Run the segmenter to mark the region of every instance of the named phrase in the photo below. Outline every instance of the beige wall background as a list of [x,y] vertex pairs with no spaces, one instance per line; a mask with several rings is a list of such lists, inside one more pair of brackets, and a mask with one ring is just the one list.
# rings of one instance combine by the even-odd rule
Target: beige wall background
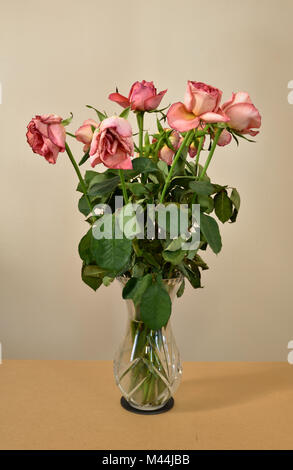
[[[67,117],[71,111],[75,114],[70,130],[74,131],[84,119],[95,116],[84,105],[91,104],[112,113],[120,109],[106,97],[118,85],[120,91],[127,93],[134,80],[154,80],[158,90],[169,88],[163,104],[183,99],[187,79],[207,82],[224,90],[224,100],[229,98],[232,91],[248,90],[262,115],[264,125],[255,145],[243,142],[238,150],[234,144],[218,150],[209,172],[215,182],[237,186],[242,197],[242,206],[238,223],[222,227],[223,251],[217,256],[207,251],[205,258],[211,268],[203,274],[204,289],[195,291],[189,286],[184,296],[174,304],[173,324],[178,344],[184,360],[287,360],[287,342],[293,338],[292,295],[292,208],[291,204],[293,163],[292,146],[293,106],[288,103],[288,83],[293,77],[293,3],[289,0],[228,0],[203,2],[194,0],[129,0],[110,2],[95,0],[72,1],[2,0],[0,19],[0,78],[3,88],[3,101],[0,106],[1,244],[0,288],[1,294],[0,333],[4,358],[65,359],[110,359],[124,331],[126,314],[118,283],[95,293],[80,281],[80,260],[76,248],[87,227],[77,209],[76,177],[65,154],[61,154],[55,166],[47,164],[43,158],[33,154],[26,143],[26,126],[33,115],[51,112]],[[81,147],[73,143],[72,147],[79,159]]]

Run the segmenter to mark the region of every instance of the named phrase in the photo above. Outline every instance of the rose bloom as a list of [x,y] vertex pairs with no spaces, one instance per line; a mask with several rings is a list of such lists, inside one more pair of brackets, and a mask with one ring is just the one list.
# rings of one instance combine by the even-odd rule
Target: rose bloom
[[[174,149],[175,150],[172,149],[166,144],[161,148],[158,155],[159,159],[160,159],[166,162],[169,166],[172,165],[174,155],[181,145],[182,139],[177,131],[171,131],[173,132],[169,135],[169,139]],[[154,138],[152,141],[154,143],[158,140]],[[166,131],[170,131],[170,129],[163,129]]]
[[133,111],[150,111],[155,109],[160,105],[161,101],[167,90],[162,91],[158,93],[153,83],[144,80],[141,82],[135,82],[132,86],[127,98],[119,93],[113,93],[109,95],[109,99],[117,103],[123,107],[126,108],[130,106]]
[[54,164],[56,163],[59,152],[64,152],[65,148],[65,141],[66,135],[64,126],[61,123],[63,118],[54,114],[45,114],[40,116],[38,115],[30,121],[27,127],[27,134],[26,132],[27,141],[31,147],[34,153],[36,153],[44,157],[49,163]]
[[252,136],[256,135],[260,132],[252,129],[256,128],[260,128],[261,124],[261,117],[259,112],[252,102],[248,93],[244,92],[239,92],[235,93],[232,93],[232,96],[230,100],[223,104],[222,109],[225,114],[229,118],[228,122],[228,126],[242,134],[248,134]]
[[97,122],[92,119],[87,119],[89,120],[85,120],[83,124],[78,129],[75,133],[76,139],[84,144],[84,145],[83,149],[85,153],[90,147],[93,136],[94,133],[92,129],[94,127],[95,129],[100,126]]
[[200,82],[188,81],[186,92],[184,98],[184,103],[181,102],[175,103],[171,106],[167,113],[168,122],[171,127],[181,132],[184,132],[198,127],[201,120],[208,123],[226,122],[230,119],[220,110],[220,103],[222,95],[222,92],[218,89]]
[[114,169],[132,169],[131,155],[133,157],[134,147],[132,136],[132,129],[128,121],[122,117],[113,116],[102,121],[99,127],[94,133],[90,148],[90,158],[91,166],[93,167],[102,162],[106,167]]

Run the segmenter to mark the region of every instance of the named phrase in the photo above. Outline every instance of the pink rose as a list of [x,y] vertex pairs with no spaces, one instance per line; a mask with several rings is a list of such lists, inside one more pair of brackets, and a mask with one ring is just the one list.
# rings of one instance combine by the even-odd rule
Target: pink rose
[[232,137],[231,133],[229,132],[225,129],[223,129],[218,140],[217,145],[222,146],[228,145],[231,141]]
[[230,100],[223,104],[222,108],[223,112],[229,117],[228,126],[242,134],[249,134],[252,136],[258,135],[259,131],[252,130],[255,128],[260,128],[261,124],[261,117],[258,110],[253,104],[248,93],[244,92],[239,92],[235,93],[232,93],[232,96]]
[[93,136],[93,132],[92,127],[96,128],[100,126],[99,125],[98,123],[92,119],[89,119],[84,121],[84,122],[75,133],[76,139],[84,144],[84,145],[83,149],[85,153],[90,147]]
[[181,132],[184,132],[198,127],[201,120],[208,123],[225,122],[229,120],[225,113],[219,112],[219,108],[222,92],[216,88],[210,86],[200,82],[188,81],[187,87],[184,99],[184,103],[180,102],[173,104],[168,111],[167,116],[168,122],[171,127]]
[[59,152],[64,152],[65,148],[65,141],[66,135],[64,126],[61,124],[62,118],[54,114],[46,114],[41,116],[37,115],[30,122],[27,127],[27,134],[26,132],[27,141],[31,147],[34,153],[36,153],[44,157],[50,163],[54,164],[56,163]]
[[90,148],[90,158],[91,166],[93,167],[102,162],[106,167],[114,169],[132,169],[131,155],[133,157],[134,147],[131,126],[127,120],[121,117],[113,116],[102,121],[99,127],[94,133]]
[[[160,149],[159,154],[159,159],[160,159],[166,162],[169,166],[172,165],[174,155],[179,148],[182,140],[179,133],[175,131],[171,131],[173,132],[169,135],[169,139],[174,149],[175,150],[172,149],[166,144]],[[165,131],[169,131],[171,129],[165,129]],[[153,139],[153,142],[157,140]]]
[[142,82],[138,82],[138,81],[133,84],[129,93],[128,98],[118,93],[113,93],[109,95],[109,99],[119,104],[125,108],[131,106],[131,109],[135,111],[150,111],[155,109],[160,105],[161,101],[167,90],[162,91],[157,94],[157,90],[154,86],[153,82],[148,82],[144,80]]

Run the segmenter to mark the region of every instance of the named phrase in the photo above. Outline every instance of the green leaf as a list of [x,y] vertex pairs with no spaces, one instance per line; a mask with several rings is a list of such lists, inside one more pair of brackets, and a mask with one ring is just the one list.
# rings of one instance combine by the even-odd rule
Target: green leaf
[[91,243],[92,235],[91,228],[86,234],[80,241],[78,249],[80,257],[84,262],[84,263],[88,265],[94,263],[94,259],[91,252]]
[[86,153],[83,156],[78,165],[80,166],[86,162],[89,158],[90,157],[89,153],[90,149],[88,149]]
[[133,267],[133,271],[132,269],[133,275],[135,277],[142,277],[144,274],[146,266],[145,264],[141,262],[137,262]]
[[151,285],[152,281],[152,276],[151,274],[147,274],[141,278],[130,278],[126,285],[125,286],[122,292],[122,295],[123,299],[132,299],[135,305],[139,305],[146,289]]
[[181,249],[182,245],[184,242],[184,241],[181,237],[177,237],[179,238],[174,239],[166,246],[165,251],[176,251],[180,249]]
[[214,185],[212,184],[208,181],[193,181],[189,183],[189,188],[197,194],[200,195],[204,196],[208,196],[214,193],[215,191]]
[[97,114],[100,121],[102,121],[107,118],[106,114],[103,113],[98,110],[92,106],[88,105],[85,106],[87,107],[94,110]]
[[66,119],[62,120],[61,124],[64,126],[66,126],[70,124],[72,120],[73,116],[73,114],[74,113],[70,112],[70,117]]
[[[84,180],[87,187],[88,187],[91,181],[95,176],[100,175],[99,173],[93,170],[89,170],[85,172]],[[76,190],[80,192],[84,192],[83,191],[81,187],[80,183],[79,183]]]
[[100,287],[102,283],[102,279],[98,277],[95,277],[87,276],[85,270],[87,267],[88,266],[84,266],[82,269],[81,275],[83,282],[84,282],[95,291]]
[[184,277],[183,279],[178,290],[176,294],[179,299],[183,294],[185,289],[185,282]]
[[201,267],[202,270],[206,270],[210,268],[208,266],[205,262],[201,257],[200,255],[196,254],[193,259],[193,260],[196,264],[197,266]]
[[215,219],[214,219],[210,216],[206,215],[202,213],[200,217],[200,228],[207,242],[210,246],[214,253],[219,253],[222,247],[222,243],[218,225]]
[[78,204],[78,208],[81,213],[86,216],[88,216],[90,213],[91,212],[86,199],[85,195],[82,195],[80,199],[79,200]]
[[[120,239],[113,238],[109,239],[96,239],[91,235],[91,242],[90,247],[92,256],[97,265],[107,271],[112,273],[117,274],[125,268],[129,264],[132,252],[132,241],[126,238]],[[114,222],[114,216],[113,219]]]
[[157,128],[160,133],[163,132],[164,132],[164,130],[158,118],[157,120]]
[[98,182],[96,177],[92,180],[89,187],[88,194],[91,196],[101,196],[108,193],[112,192],[118,185],[120,181],[120,180],[119,176],[114,176],[109,178],[109,177]]
[[227,190],[222,190],[221,192],[217,193],[217,194],[214,199],[214,202],[215,212],[217,216],[222,223],[224,223],[229,220],[232,215],[233,210],[231,201],[227,194]]
[[233,188],[231,193],[230,198],[234,206],[239,213],[240,205],[240,196],[236,188]]
[[140,304],[140,311],[142,320],[150,329],[157,330],[161,328],[166,325],[168,321],[171,314],[172,305],[170,297],[168,293],[160,283],[157,281],[150,285],[145,291]]
[[96,265],[85,265],[83,269],[84,271],[84,275],[88,277],[97,277],[101,278],[105,276],[106,271]]
[[102,280],[103,285],[107,287],[113,282],[114,278],[108,276],[104,276]]
[[145,133],[144,140],[146,148],[147,147],[151,146],[150,145],[149,134],[147,130]]
[[198,202],[200,205],[203,212],[211,213],[214,209],[214,200],[210,196],[200,195],[202,196],[198,196]]
[[[158,170],[157,166],[156,165],[151,159],[144,157],[140,157],[132,160],[133,168],[133,169],[136,174],[153,172],[157,172]],[[125,170],[125,171],[126,176],[128,171],[132,172],[132,170]]]
[[166,179],[168,175],[169,172],[167,163],[165,161],[159,160],[157,164],[157,165],[159,169],[163,174],[164,175],[164,179]]
[[119,117],[126,119],[127,119],[128,116],[131,108],[130,106],[126,108],[120,113]]
[[192,269],[183,263],[182,262],[179,266],[180,271],[186,276],[193,288],[200,288],[201,286],[201,275],[199,269],[195,264]]
[[178,251],[163,251],[162,254],[165,261],[169,262],[174,265],[177,265],[182,262],[186,254],[186,251],[180,250],[176,250]]
[[148,194],[148,191],[145,186],[141,183],[136,182],[132,182],[130,183],[126,183],[126,185],[127,189],[131,191],[134,195],[139,197]]
[[144,250],[143,255],[144,259],[148,262],[147,263],[159,269],[161,267],[160,265],[155,258],[154,255],[149,252],[145,251]]

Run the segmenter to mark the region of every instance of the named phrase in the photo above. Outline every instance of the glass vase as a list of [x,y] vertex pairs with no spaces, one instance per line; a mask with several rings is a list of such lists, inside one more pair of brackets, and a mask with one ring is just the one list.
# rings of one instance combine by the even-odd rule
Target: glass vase
[[[114,362],[114,373],[116,382],[126,400],[130,406],[143,411],[153,411],[163,407],[174,394],[181,380],[182,370],[179,353],[172,330],[170,318],[165,326],[157,330],[153,330],[147,327],[145,323],[140,320],[139,306],[135,307],[133,300],[125,300],[127,306],[128,318],[125,337],[115,355]],[[172,301],[172,305],[181,281],[180,279],[167,279],[164,283]],[[118,278],[123,288],[128,278]]]

